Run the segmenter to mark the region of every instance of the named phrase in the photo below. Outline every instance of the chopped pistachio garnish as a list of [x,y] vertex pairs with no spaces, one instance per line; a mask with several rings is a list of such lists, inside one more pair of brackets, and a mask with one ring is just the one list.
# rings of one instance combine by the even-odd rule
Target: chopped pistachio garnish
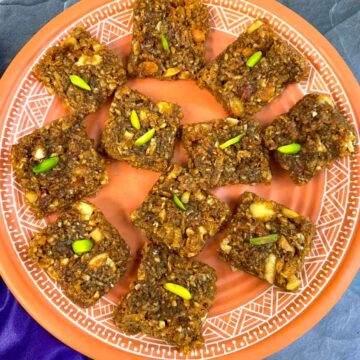
[[250,243],[253,245],[263,245],[276,242],[279,238],[279,234],[269,234],[271,235],[261,236],[263,237],[250,238]]
[[244,136],[244,134],[241,134],[237,136],[228,140],[225,142],[219,145],[219,148],[223,150],[224,149],[239,142]]
[[78,255],[88,252],[92,249],[93,245],[93,242],[89,239],[80,239],[82,240],[77,240],[72,243],[72,248],[74,252]]
[[75,86],[82,89],[87,91],[91,91],[91,87],[88,85],[86,81],[79,76],[77,75],[70,75],[69,78],[71,83]]
[[257,51],[249,57],[246,63],[247,66],[251,68],[255,66],[261,59],[263,55],[261,51]]
[[133,127],[137,130],[139,130],[141,127],[139,118],[136,111],[132,109],[130,117],[130,121]]
[[165,289],[179,296],[185,300],[190,300],[192,297],[191,292],[190,294],[189,290],[182,286],[174,283],[165,283],[164,286]]
[[47,172],[54,168],[58,163],[59,162],[59,158],[58,156],[55,156],[48,158],[43,161],[39,164],[33,167],[32,170],[35,173],[42,173]]
[[302,148],[300,144],[296,143],[292,143],[290,144],[278,147],[277,150],[278,151],[281,153],[286,154],[292,154],[290,155],[297,154],[299,151],[300,153],[301,148]]
[[168,40],[167,39],[165,35],[161,34],[160,33],[160,38],[162,45],[163,49],[167,52],[169,52],[170,51],[169,46]]
[[185,206],[176,194],[173,195],[173,200],[174,202],[181,210],[186,211],[186,207]]
[[151,140],[155,133],[155,129],[153,128],[138,138],[134,143],[135,146],[141,146],[147,143]]

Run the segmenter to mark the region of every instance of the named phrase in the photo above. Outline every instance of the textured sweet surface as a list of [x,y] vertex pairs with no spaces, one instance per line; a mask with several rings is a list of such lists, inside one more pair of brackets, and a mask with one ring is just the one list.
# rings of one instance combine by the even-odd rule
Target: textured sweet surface
[[[138,92],[127,87],[121,87],[116,92],[110,109],[109,116],[104,130],[102,134],[102,145],[107,154],[114,159],[126,161],[131,165],[135,167],[148,169],[161,172],[167,168],[173,155],[178,127],[183,116],[183,113],[178,105],[163,101],[155,102],[146,96]],[[136,140],[150,131],[155,131],[151,139],[142,145],[137,145]]]
[[[88,136],[85,128],[81,122],[84,118],[73,115],[58,119],[22,138],[17,144],[12,147],[12,164],[14,168],[16,179],[25,191],[25,199],[37,217],[43,217],[69,206],[75,201],[87,196],[95,195],[102,185],[108,183],[108,177],[104,162],[94,149],[93,142]],[[60,159],[51,170],[41,173],[34,173],[33,168],[47,159],[56,156]]]
[[[142,251],[142,258],[137,273],[137,280],[131,284],[129,293],[123,297],[114,312],[114,321],[124,332],[130,335],[134,335],[140,332],[162,339],[175,346],[185,353],[203,344],[204,340],[201,332],[202,326],[215,299],[216,287],[216,274],[214,269],[203,263],[183,258],[164,247],[153,245],[145,245]],[[171,283],[179,285],[188,290],[191,295],[191,299],[185,299],[163,288],[166,283]]]
[[198,0],[140,0],[135,3],[134,14],[134,28],[131,52],[128,65],[128,71],[131,76],[138,77],[154,77],[167,80],[184,79],[194,78],[195,74],[205,65],[205,43],[210,29],[208,8]]
[[[180,253],[180,255],[190,257],[197,255],[204,246],[207,240],[218,232],[221,226],[226,220],[230,213],[229,207],[215,196],[207,192],[201,179],[193,177],[183,168],[177,165],[172,165],[158,180],[143,203],[140,208],[134,211],[131,216],[133,223],[152,241],[158,244],[166,246]],[[179,208],[174,201],[175,194],[181,202],[183,209]]]
[[[51,224],[36,234],[29,244],[29,254],[33,260],[51,276],[54,280],[58,281],[64,293],[79,306],[86,307],[93,305],[105,294],[111,289],[125,272],[130,258],[130,252],[126,243],[120,236],[117,231],[105,218],[99,209],[87,202],[77,202],[59,216],[55,223]],[[92,247],[87,253],[74,253],[73,243],[79,240],[86,240],[92,243]]]
[[[195,124],[190,124],[182,126],[182,140],[185,148],[191,160],[190,165],[191,171],[205,179],[211,188],[230,184],[245,183],[270,183],[272,177],[270,168],[268,152],[263,146],[260,124],[255,120],[251,119],[248,121],[231,118],[214,120],[213,121]],[[234,139],[238,137],[239,141],[233,144],[223,148],[229,140]]]
[[[43,82],[50,93],[54,93],[60,96],[64,101],[65,106],[71,110],[80,112],[85,114],[96,111],[114,91],[116,87],[122,84],[126,81],[126,74],[121,61],[107,46],[100,44],[98,40],[91,37],[89,33],[82,27],[76,27],[70,34],[70,35],[59,44],[48,50],[43,59],[37,64],[33,70],[36,77]],[[78,76],[85,81],[90,88],[87,91],[74,85],[70,80],[71,75]]]

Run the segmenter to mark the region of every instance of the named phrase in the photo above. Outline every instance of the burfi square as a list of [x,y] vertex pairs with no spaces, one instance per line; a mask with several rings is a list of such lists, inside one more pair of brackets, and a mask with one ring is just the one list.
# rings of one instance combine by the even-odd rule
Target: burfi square
[[300,274],[303,267],[305,256],[310,253],[315,226],[311,221],[284,206],[272,201],[266,200],[250,192],[245,192],[240,196],[238,208],[225,229],[225,236],[220,245],[219,254],[222,259],[236,269],[240,269],[278,286],[288,291],[295,291],[301,284]]
[[52,278],[58,282],[64,294],[76,304],[82,307],[88,307],[94,304],[115,285],[125,272],[130,258],[130,252],[128,246],[115,229],[105,218],[101,211],[92,204],[84,201],[75,203],[58,217],[54,223],[48,225],[33,237],[29,245],[29,256]]
[[146,96],[135,90],[126,87],[122,87],[117,90],[109,112],[109,117],[105,126],[102,137],[102,146],[106,153],[113,159],[126,161],[132,166],[151,170],[161,172],[167,168],[173,156],[177,132],[183,115],[182,111],[178,105],[164,101],[160,101],[156,103]]
[[199,0],[136,0],[134,8],[134,22],[133,37],[128,65],[128,72],[131,76],[141,78],[152,77],[164,80],[187,79],[193,79],[195,75],[205,64],[205,45],[210,28],[209,21],[209,9]]
[[[114,312],[114,323],[127,334],[132,335],[141,333],[161,339],[176,347],[185,354],[190,352],[191,350],[204,344],[204,339],[201,332],[203,324],[214,301],[216,290],[216,274],[214,269],[203,263],[183,258],[165,247],[154,245],[145,245],[142,251],[142,257],[137,275],[137,280],[131,284],[129,293],[123,297]],[[169,285],[176,288],[181,287],[179,295],[167,290]]]
[[267,184],[271,182],[272,177],[270,168],[268,150],[263,146],[262,139],[262,131],[259,123],[255,120],[241,120],[233,118],[229,118],[200,123],[182,125],[182,141],[190,159],[189,166],[193,173],[197,174],[207,181],[210,188],[232,184],[249,184],[262,183]]
[[102,186],[108,182],[108,177],[104,162],[94,149],[93,142],[88,136],[85,128],[81,122],[82,118],[72,114],[53,121],[49,124],[20,139],[18,143],[12,147],[12,163],[16,179],[25,192],[25,199],[36,217],[40,218],[70,206],[74,202],[86,196],[93,196]]
[[292,180],[298,185],[303,185],[309,182],[318,172],[327,167],[334,161],[343,157],[354,153],[355,149],[356,136],[354,130],[327,95],[314,93],[307,95],[303,98],[287,113],[277,117],[272,124],[266,128],[264,138],[265,144],[273,153],[275,159],[283,169],[287,170]]
[[149,239],[157,244],[166,246],[171,249],[178,252],[182,256],[191,257],[197,255],[201,250],[209,238],[215,235],[221,226],[227,219],[230,213],[228,206],[213,195],[206,191],[201,179],[191,176],[185,169],[178,165],[173,165],[168,169],[167,173],[162,175],[156,183],[139,209],[135,210],[131,215],[132,221],[144,234]]
[[208,89],[223,106],[228,113],[234,116],[239,116],[245,114],[252,114],[258,111],[283,91],[288,84],[298,82],[304,79],[308,73],[308,67],[306,59],[302,56],[284,40],[274,33],[266,20],[257,20],[219,55],[198,73],[198,83],[200,87]]
[[[89,33],[82,27],[76,27],[71,32],[68,37],[48,50],[43,58],[35,67],[33,71],[34,75],[44,84],[50,93],[56,94],[63,100],[65,105],[69,110],[80,112],[85,114],[94,112],[105,102],[108,97],[112,95],[115,89],[126,81],[126,72],[121,61],[115,53],[110,50],[107,46],[102,44],[96,39],[91,37]],[[77,76],[86,83],[87,87],[75,85],[71,80],[73,75]]]

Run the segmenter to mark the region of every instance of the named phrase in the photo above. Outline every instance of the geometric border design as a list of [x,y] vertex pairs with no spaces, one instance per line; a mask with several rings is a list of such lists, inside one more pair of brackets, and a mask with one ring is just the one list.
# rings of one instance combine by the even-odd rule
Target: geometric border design
[[[53,99],[29,72],[22,82],[12,101],[2,132],[0,148],[0,185],[1,215],[11,238],[16,253],[31,279],[57,311],[81,328],[104,342],[121,349],[148,358],[171,359],[210,359],[238,351],[250,346],[275,333],[304,311],[319,294],[333,276],[346,251],[353,233],[359,212],[359,157],[354,157],[335,162],[331,168],[326,171],[324,193],[320,212],[317,222],[317,231],[312,252],[306,260],[301,289],[298,293],[290,294],[272,286],[247,303],[229,312],[207,319],[204,329],[206,345],[186,356],[174,351],[171,346],[152,338],[141,335],[129,337],[114,327],[111,321],[111,315],[114,304],[104,296],[95,306],[85,310],[76,306],[64,296],[54,282],[28,259],[26,251],[28,240],[45,225],[44,221],[35,219],[25,205],[22,192],[14,180],[10,163],[10,148],[19,138],[41,126],[52,103]],[[246,1],[209,0],[204,2],[210,7],[213,28],[236,36],[255,18],[267,18],[275,30],[311,62],[310,78],[298,86],[305,93],[316,91],[330,95],[336,104],[358,132],[354,114],[343,88],[327,62],[305,38],[289,25],[270,12]],[[109,44],[131,33],[132,29],[132,1],[113,1],[85,16],[53,40],[49,47],[64,37],[72,27],[81,23],[103,42]]]

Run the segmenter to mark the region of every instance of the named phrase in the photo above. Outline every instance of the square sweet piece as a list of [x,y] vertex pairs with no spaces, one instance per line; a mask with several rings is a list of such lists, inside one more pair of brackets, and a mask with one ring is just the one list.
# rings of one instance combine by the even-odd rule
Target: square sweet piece
[[101,211],[88,202],[81,201],[74,204],[59,216],[56,222],[48,225],[33,237],[29,245],[29,255],[39,266],[47,272],[49,276],[58,282],[64,294],[76,304],[82,307],[87,307],[94,304],[115,285],[125,272],[130,258],[130,252],[128,247],[117,231],[105,218]]
[[272,177],[270,168],[268,150],[262,145],[262,137],[260,124],[255,120],[246,121],[233,118],[220,119],[209,122],[183,125],[182,130],[182,141],[190,159],[190,167],[193,172],[204,178],[211,188],[231,184],[247,184],[262,183],[267,184],[271,182]]
[[121,61],[116,54],[111,51],[108,47],[102,44],[96,39],[91,37],[89,33],[82,27],[77,27],[71,31],[69,36],[58,44],[49,49],[42,60],[35,67],[33,71],[35,75],[46,87],[50,93],[56,94],[63,100],[65,105],[69,110],[80,112],[85,114],[95,112],[106,100],[113,93],[115,89],[126,81],[126,72]]
[[102,137],[102,146],[107,154],[113,159],[126,161],[132,166],[160,172],[164,171],[169,165],[170,161],[173,156],[177,132],[183,115],[182,111],[178,105],[163,101],[155,103],[151,99],[135,90],[125,87],[121,87],[116,91],[114,99],[110,108],[109,117],[105,126]]
[[128,71],[131,76],[140,78],[151,77],[167,80],[184,79],[193,79],[195,75],[205,64],[205,45],[210,28],[209,21],[209,9],[199,0],[136,0],[134,8],[134,24],[133,37],[128,65]]
[[222,202],[215,196],[206,191],[201,179],[193,177],[183,168],[177,165],[173,165],[168,169],[167,173],[162,175],[151,190],[141,207],[131,214],[131,218],[134,224],[152,241],[160,245],[163,245],[178,252],[182,256],[191,257],[197,255],[204,246],[207,240],[216,234],[221,226],[227,219],[230,214],[230,210],[226,204]]
[[257,20],[218,56],[198,73],[198,85],[209,90],[223,106],[228,113],[234,116],[239,116],[245,114],[253,114],[258,111],[283,91],[288,84],[298,82],[304,79],[308,73],[307,60],[284,40],[274,33],[266,20]]
[[304,258],[310,251],[315,227],[310,220],[275,202],[266,200],[250,192],[245,192],[240,197],[240,201],[236,213],[231,219],[225,231],[226,237],[221,241],[219,253],[222,259],[236,269],[240,269],[289,291],[295,291],[301,284],[300,275],[304,262]]
[[93,142],[88,136],[85,128],[81,123],[82,117],[73,115],[54,120],[49,124],[20,139],[18,143],[12,147],[12,162],[16,179],[24,190],[27,203],[38,218],[43,217],[69,206],[74,202],[86,196],[93,196],[102,186],[108,182],[108,177],[104,162],[94,149]]
[[137,280],[131,284],[129,293],[123,297],[114,312],[114,323],[127,334],[132,335],[141,333],[161,339],[176,347],[184,353],[188,353],[195,348],[203,345],[204,341],[201,331],[203,324],[214,301],[216,290],[216,274],[214,269],[204,263],[183,258],[165,247],[154,245],[145,245],[142,251],[142,258],[137,275]]
[[279,116],[266,128],[264,138],[265,144],[269,150],[272,150],[275,158],[282,168],[288,171],[291,178],[297,185],[303,185],[309,182],[318,172],[327,167],[334,161],[342,157],[353,154],[355,150],[354,146],[356,141],[355,131],[334,105],[330,98],[323,94],[314,94],[307,95],[296,104],[288,113]]

